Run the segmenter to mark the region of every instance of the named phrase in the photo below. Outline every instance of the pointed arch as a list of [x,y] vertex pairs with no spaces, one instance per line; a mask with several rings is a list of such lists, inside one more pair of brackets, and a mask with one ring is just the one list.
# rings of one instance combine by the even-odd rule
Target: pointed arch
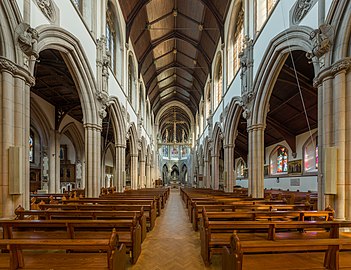
[[223,140],[223,133],[222,129],[221,124],[217,122],[214,127],[212,135],[213,147],[213,151],[217,156],[219,153],[219,144],[220,140]]
[[11,61],[15,63],[22,63],[23,59],[23,53],[19,47],[20,46],[16,46],[15,35],[14,37],[16,28],[23,20],[18,6],[17,1],[0,1],[0,55]]
[[73,143],[76,153],[77,156],[76,159],[81,161],[84,156],[84,150],[85,152],[84,144],[84,140],[82,135],[77,126],[73,121],[62,128],[61,133],[62,134],[66,135],[71,141]]
[[138,156],[138,134],[137,129],[135,125],[135,123],[131,123],[131,124],[128,129],[128,133],[130,142],[130,151],[131,155]]
[[333,1],[332,7],[330,9],[329,15],[326,21],[326,23],[333,26],[335,32],[335,37],[333,43],[339,46],[332,46],[331,52],[328,52],[326,57],[329,61],[329,65],[331,65],[338,61],[347,57],[351,57],[351,16],[350,12],[351,6],[351,1]]
[[78,92],[82,108],[84,123],[99,124],[98,107],[96,99],[97,88],[95,83],[94,74],[89,63],[88,59],[80,42],[76,37],[67,31],[59,27],[51,25],[42,25],[44,26],[39,26],[37,30],[39,35],[38,48],[39,52],[48,49],[52,49],[60,51],[76,85],[77,91]]
[[[305,26],[301,26],[297,27],[292,27],[281,33],[274,38],[267,47],[264,57],[258,68],[258,72],[254,80],[254,84],[253,88],[256,95],[254,95],[254,104],[251,118],[248,121],[248,125],[261,124],[265,125],[265,122],[269,107],[269,101],[274,85],[281,70],[288,56],[290,51],[299,50],[307,52],[312,50],[313,46],[309,37],[309,35],[313,29]],[[314,65],[314,70],[316,75],[318,63]]]
[[42,144],[48,146],[50,137],[50,130],[54,129],[50,123],[47,117],[47,113],[44,113],[41,106],[34,100],[36,99],[31,99],[30,114],[30,119],[31,125],[35,126],[42,139]]
[[116,146],[125,146],[126,144],[126,140],[125,142],[127,132],[126,131],[125,123],[122,111],[122,108],[119,101],[116,97],[112,97],[110,100],[109,104],[109,108],[111,116],[114,135],[115,142]]
[[213,100],[213,110],[215,111],[221,102],[222,101],[223,93],[223,58],[222,53],[220,50],[217,54],[215,62],[214,74],[213,79],[214,77]]
[[242,112],[243,111],[241,106],[240,103],[241,102],[239,97],[235,97],[230,101],[228,112],[225,119],[224,128],[224,145],[234,145],[236,137],[238,126]]

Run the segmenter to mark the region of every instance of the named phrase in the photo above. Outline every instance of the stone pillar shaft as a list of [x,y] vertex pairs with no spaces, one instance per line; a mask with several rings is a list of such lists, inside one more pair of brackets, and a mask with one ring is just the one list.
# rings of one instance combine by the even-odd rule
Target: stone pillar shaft
[[225,187],[225,191],[228,192],[233,192],[233,188],[235,184],[236,179],[234,171],[234,145],[228,145],[224,147],[224,171],[226,172]]
[[116,155],[115,156],[116,160],[115,161],[115,172],[114,181],[113,185],[116,186],[118,192],[123,192],[123,189],[125,185],[125,174],[124,176],[125,168],[125,146],[120,145],[116,145],[115,148]]
[[132,154],[131,157],[131,189],[137,189],[138,187],[138,155],[136,154]]
[[[29,151],[30,117],[30,84],[28,80],[30,77],[27,72],[18,67],[14,64],[6,59],[0,58],[0,99],[2,103],[0,107],[0,149],[1,153],[0,172],[1,177],[0,184],[0,217],[6,217],[13,216],[15,207],[19,205],[29,208],[30,202],[29,161]],[[10,194],[9,183],[15,179],[10,179],[10,162],[18,162],[22,164],[19,168],[19,179],[17,179],[20,189],[18,193]],[[19,160],[9,160],[9,147],[18,147],[21,152]]]
[[146,163],[146,187],[149,188],[151,187],[151,168],[150,163]]
[[216,190],[220,189],[219,188],[219,155],[213,155],[212,158],[212,172],[211,183],[211,187]]
[[140,176],[139,182],[140,180],[138,188],[145,188],[145,175],[146,177],[145,168],[146,170],[145,165],[145,161],[143,160],[142,159],[139,163],[139,174],[140,172],[139,176]]
[[93,124],[85,124],[85,153],[86,167],[85,165],[86,171],[86,195],[89,197],[96,197],[100,194],[101,178],[100,180],[101,174],[101,127]]
[[249,180],[249,195],[251,195],[255,198],[264,198],[264,124],[258,124],[258,125],[254,125],[248,128],[249,142],[248,168],[249,177],[248,182]]

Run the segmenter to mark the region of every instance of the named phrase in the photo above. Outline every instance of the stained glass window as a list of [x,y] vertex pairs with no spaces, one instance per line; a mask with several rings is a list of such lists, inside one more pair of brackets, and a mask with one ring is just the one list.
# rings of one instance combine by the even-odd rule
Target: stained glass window
[[209,83],[207,88],[206,103],[206,117],[207,119],[210,115],[211,107],[211,88]]
[[287,172],[288,170],[288,156],[287,151],[285,147],[280,147],[279,149],[278,147],[277,158],[277,171],[275,172],[280,173]]
[[240,63],[239,54],[242,50],[243,48],[243,39],[244,35],[243,20],[243,16],[244,14],[242,10],[239,14],[237,22],[235,34],[234,38],[233,53],[233,74],[234,74],[238,71],[240,67]]
[[223,78],[222,67],[221,59],[220,57],[218,63],[217,80],[217,90],[216,88],[217,92],[216,99],[216,104],[215,109],[221,101],[222,97]]
[[31,130],[30,132],[29,143],[29,160],[30,162],[34,162],[34,134]]
[[278,1],[276,0],[256,0],[256,30],[257,32],[260,31],[265,22],[273,9],[273,8]]
[[129,57],[128,70],[128,100],[129,100],[131,104],[132,102],[133,85],[134,82],[133,73],[132,59],[133,58]]
[[313,138],[315,139],[310,139],[306,144],[304,150],[304,171],[307,172],[314,172],[318,171],[318,152],[317,137]]
[[110,64],[112,69],[115,74],[116,72],[116,30],[115,32],[116,25],[115,18],[114,14],[112,10],[112,6],[109,1],[108,6],[108,8],[106,14],[106,43],[107,49],[110,54]]

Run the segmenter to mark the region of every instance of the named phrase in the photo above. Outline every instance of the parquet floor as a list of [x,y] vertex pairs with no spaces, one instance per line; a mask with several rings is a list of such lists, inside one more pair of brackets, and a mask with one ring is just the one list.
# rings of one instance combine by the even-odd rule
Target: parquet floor
[[185,207],[181,199],[178,189],[172,189],[170,197],[161,216],[157,218],[155,227],[147,236],[142,245],[142,252],[136,264],[127,268],[133,270],[183,270],[221,269],[221,265],[220,256],[215,256],[210,267],[205,267],[200,252],[200,237],[198,232],[193,231],[190,221],[189,221]]

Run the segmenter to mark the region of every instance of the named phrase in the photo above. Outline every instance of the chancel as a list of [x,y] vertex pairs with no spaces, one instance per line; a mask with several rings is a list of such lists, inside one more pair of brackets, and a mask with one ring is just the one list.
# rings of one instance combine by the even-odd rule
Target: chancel
[[351,160],[349,156],[351,144],[351,0],[4,0],[0,0],[0,7],[0,231],[0,269],[56,269],[229,269],[241,270],[302,269],[351,269]]

